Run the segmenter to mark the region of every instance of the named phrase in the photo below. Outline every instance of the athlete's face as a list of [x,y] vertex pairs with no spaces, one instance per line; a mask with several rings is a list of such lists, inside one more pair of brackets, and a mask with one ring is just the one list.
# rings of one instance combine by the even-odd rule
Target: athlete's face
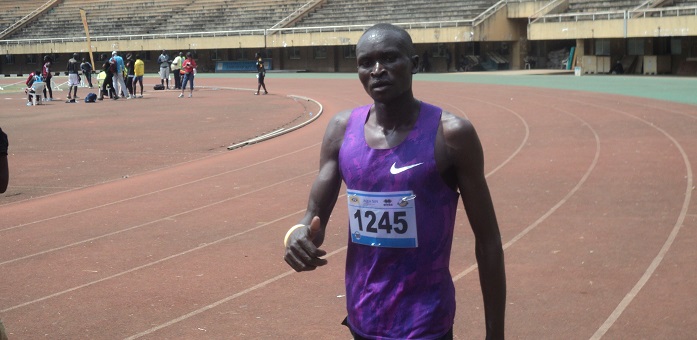
[[387,102],[399,98],[406,93],[411,93],[412,75],[418,71],[418,55],[410,55],[411,49],[408,42],[397,32],[386,30],[373,30],[362,36],[357,45],[356,51],[357,57],[357,66],[359,78],[367,93],[377,102]]

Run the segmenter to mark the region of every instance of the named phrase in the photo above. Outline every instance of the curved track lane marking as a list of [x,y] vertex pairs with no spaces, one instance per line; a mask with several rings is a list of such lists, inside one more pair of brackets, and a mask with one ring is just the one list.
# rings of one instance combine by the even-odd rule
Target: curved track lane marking
[[[281,181],[250,191],[221,200],[181,212],[163,217],[144,223],[97,236],[72,243],[38,252],[2,262],[0,262],[0,266],[53,252],[75,246],[136,229],[159,222],[167,220],[218,205],[223,203],[277,186],[290,181],[317,173],[315,170],[310,172]],[[97,207],[86,209],[72,213],[54,217],[57,218],[95,209],[105,206],[111,205],[163,191],[170,190],[177,187],[190,184],[211,178],[217,177],[229,172],[237,171],[254,166],[250,165],[237,169],[211,176],[184,184],[133,197],[128,199],[121,200]],[[269,160],[258,163],[264,163],[271,160]]]
[[[142,194],[119,200],[88,208],[83,209],[64,214],[59,215],[30,222],[10,227],[4,229],[0,229],[0,233],[6,231],[15,229],[35,224],[79,214],[85,212],[98,209],[148,196],[164,192],[214,178],[235,172],[245,170],[257,166],[297,153],[302,152],[308,149],[315,148],[322,143],[316,143],[311,145],[289,153],[281,155],[262,161],[226,171],[213,175],[172,186]],[[1,262],[1,266],[7,262]],[[185,164],[186,163],[181,163],[177,165]],[[214,156],[218,156],[221,154],[217,154]]]
[[[690,204],[693,184],[693,175],[691,163],[687,154],[680,143],[669,133],[652,122],[620,110],[589,104],[596,107],[607,109],[637,120],[658,131],[673,143],[682,156],[686,171],[686,184],[684,200],[680,213],[672,229],[663,245],[643,274],[630,291],[625,296],[606,320],[597,330],[590,339],[595,340],[602,338],[612,326],[641,290],[651,277],[663,260],[671,247],[683,225]],[[588,105],[588,102],[577,102],[582,103]]]
[[[53,187],[41,186],[38,188],[50,188],[67,189],[62,191],[61,191],[9,203],[5,204],[0,204],[0,207],[7,205],[12,205],[40,198],[50,197],[55,195],[62,194],[94,186],[114,182],[122,179],[120,177],[112,179],[81,186],[65,188],[63,187]],[[220,155],[224,151],[222,151],[210,154],[206,154],[198,158],[188,160],[145,171],[131,176],[133,177],[176,167],[178,166],[195,162]],[[323,106],[320,102],[311,98],[297,95],[287,95],[287,97],[292,98],[296,103],[298,98],[316,103],[320,108],[319,114],[307,121],[299,124],[300,126],[294,126],[287,129],[287,132],[291,132],[316,120],[321,114],[324,111]],[[41,220],[4,229],[0,229],[1,232],[23,226],[52,219],[52,218]],[[240,88],[218,87],[216,89],[237,90],[250,90],[248,89]],[[122,154],[143,154],[145,153],[133,152],[126,152]],[[198,153],[190,152],[186,154],[200,154]],[[173,154],[171,153],[157,153],[160,154]],[[90,209],[78,211],[80,212],[87,211]],[[42,153],[44,151],[37,151],[38,153]],[[37,188],[36,186],[32,186],[32,188]],[[20,188],[23,186],[18,186],[16,187]],[[82,151],[80,150],[72,150],[75,151]],[[202,88],[206,88],[204,85]]]
[[[529,225],[503,245],[503,249],[506,250],[526,235],[549,217],[563,205],[580,189],[590,176],[596,166],[599,159],[600,151],[600,138],[596,131],[585,120],[570,112],[557,108],[556,110],[573,117],[579,121],[593,133],[596,146],[596,151],[592,161],[584,174],[573,188],[559,201],[535,221]],[[479,267],[476,263],[469,267],[453,277],[454,283]],[[499,166],[497,170],[501,167]]]
[[[139,338],[175,324],[179,322],[202,313],[229,301],[255,290],[262,288],[287,276],[295,272],[290,270],[237,293],[212,303],[201,308],[171,320],[127,338],[129,340]],[[529,126],[522,117],[516,112],[505,107],[493,104],[470,97],[471,100],[499,107],[509,112],[518,118],[525,127],[525,136],[516,150],[504,161],[486,175],[488,177],[495,173],[514,158],[523,148],[529,136]],[[346,250],[348,246],[343,246],[328,253],[325,257],[327,259]],[[454,106],[450,105],[452,107],[464,114],[462,110]],[[339,194],[338,199],[345,197],[345,194]]]
[[[302,210],[246,230],[170,256],[97,280],[65,290],[14,306],[1,310],[0,313],[6,312],[55,297],[114,278],[190,253],[238,236],[248,233],[279,221],[304,212],[304,210]],[[267,186],[216,202],[145,223],[70,244],[36,253],[0,263],[0,265],[11,263],[67,248],[128,231],[143,227],[148,225],[203,209],[254,193],[306,176],[316,174],[318,170],[313,171],[288,179],[271,184]],[[312,144],[303,148],[259,162],[185,183],[140,195],[102,205],[25,224],[9,228],[4,230],[14,229],[18,227],[73,215],[154,194],[188,185],[234,172],[241,171],[302,152],[308,149],[315,148],[321,144],[321,142]],[[340,251],[338,249],[327,256]]]
[[155,261],[120,272],[98,280],[96,280],[80,285],[33,300],[1,310],[0,313],[4,313],[23,307],[52,298],[87,287],[91,286],[98,283],[122,276],[126,274],[158,264],[208,247],[262,228],[290,217],[304,213],[304,208],[303,210],[294,212],[257,226],[228,236],[220,239],[203,244],[185,251],[168,256]]

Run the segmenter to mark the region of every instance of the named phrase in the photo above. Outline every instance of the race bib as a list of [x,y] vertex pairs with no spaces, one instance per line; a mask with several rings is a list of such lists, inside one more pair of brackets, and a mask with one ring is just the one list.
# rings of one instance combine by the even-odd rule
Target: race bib
[[404,248],[418,248],[417,228],[415,212],[415,196],[412,191],[388,192],[369,192],[353,190],[347,190],[350,234],[353,243],[377,247]]

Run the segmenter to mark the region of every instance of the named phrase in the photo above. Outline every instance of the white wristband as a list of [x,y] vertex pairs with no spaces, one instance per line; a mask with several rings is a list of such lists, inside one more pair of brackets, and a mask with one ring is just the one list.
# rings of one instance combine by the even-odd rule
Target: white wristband
[[290,228],[287,232],[284,239],[284,246],[288,247],[287,246],[287,242],[291,234],[296,230],[306,226],[303,224],[297,224]]

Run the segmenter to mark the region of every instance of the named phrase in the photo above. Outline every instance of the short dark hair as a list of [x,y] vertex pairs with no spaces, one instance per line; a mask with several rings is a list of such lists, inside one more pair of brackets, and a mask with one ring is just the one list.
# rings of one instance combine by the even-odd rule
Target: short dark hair
[[387,23],[380,23],[370,27],[364,32],[359,41],[365,36],[369,33],[373,31],[384,31],[396,33],[406,44],[407,52],[410,55],[416,55],[416,50],[414,46],[413,41],[409,33],[404,29],[400,27]]

